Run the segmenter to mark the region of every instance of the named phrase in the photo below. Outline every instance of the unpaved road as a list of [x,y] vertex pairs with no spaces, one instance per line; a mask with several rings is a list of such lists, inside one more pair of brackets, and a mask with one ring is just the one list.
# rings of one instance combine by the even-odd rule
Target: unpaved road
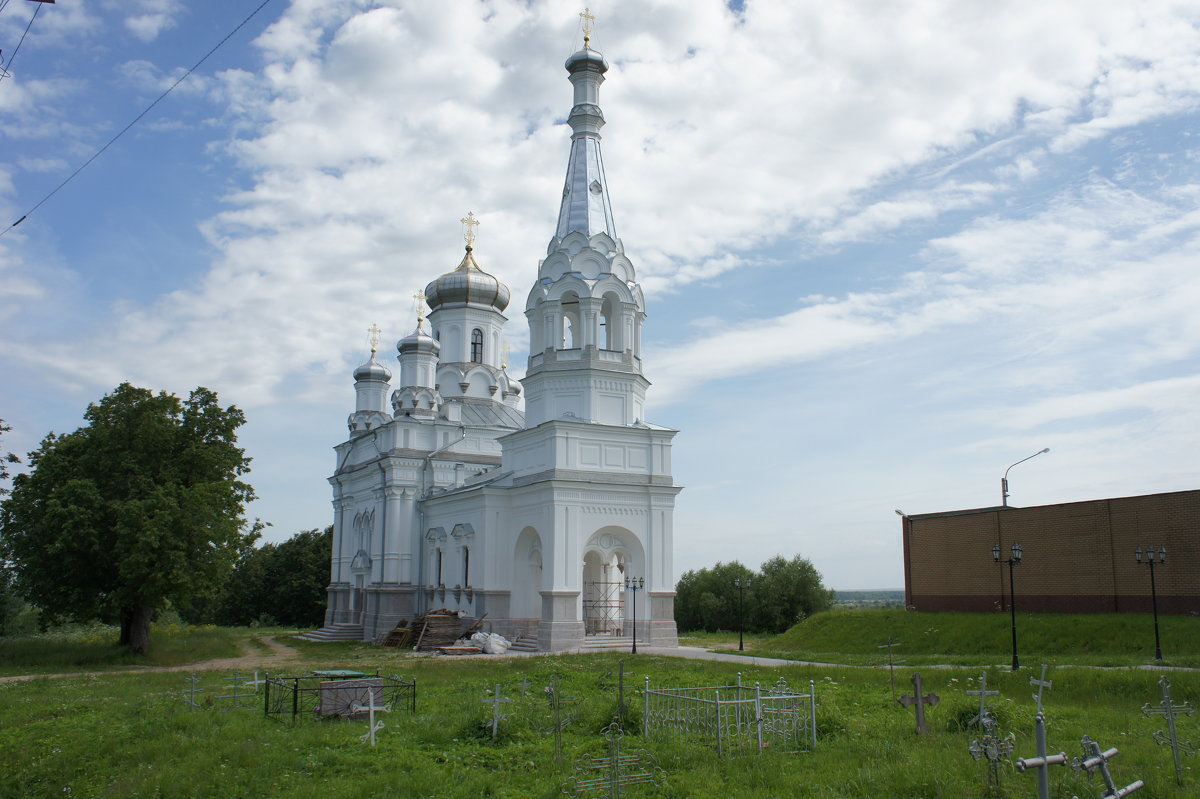
[[0,677],[0,683],[18,682],[39,679],[53,679],[86,676],[102,676],[131,673],[176,672],[189,672],[209,670],[253,670],[293,662],[299,658],[299,652],[292,647],[278,641],[274,637],[266,636],[255,640],[260,641],[271,650],[270,654],[261,653],[251,640],[243,640],[239,643],[244,653],[239,657],[209,660],[196,663],[173,666],[135,666],[127,668],[101,671],[74,672],[55,674],[37,674]]

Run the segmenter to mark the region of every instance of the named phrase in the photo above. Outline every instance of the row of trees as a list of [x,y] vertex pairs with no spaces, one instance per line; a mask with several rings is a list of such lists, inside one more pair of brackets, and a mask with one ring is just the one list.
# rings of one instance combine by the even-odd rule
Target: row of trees
[[[789,560],[779,555],[767,560],[754,572],[739,562],[718,563],[713,567],[685,572],[676,586],[675,617],[680,631],[728,631],[743,629],[748,632],[781,633],[811,614],[830,609],[835,594],[823,586],[820,574],[808,560],[798,555]],[[742,583],[741,598],[735,580]]]

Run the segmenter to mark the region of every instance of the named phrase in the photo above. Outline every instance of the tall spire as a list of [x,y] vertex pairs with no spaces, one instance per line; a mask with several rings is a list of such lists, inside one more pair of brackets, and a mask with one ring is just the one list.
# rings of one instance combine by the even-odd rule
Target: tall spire
[[616,234],[600,148],[600,130],[605,123],[598,99],[599,88],[609,67],[603,56],[589,46],[592,16],[584,10],[585,35],[583,48],[568,58],[565,65],[574,88],[574,105],[568,118],[573,133],[569,160],[556,232],[558,239],[578,231],[588,237],[603,231],[616,240]]

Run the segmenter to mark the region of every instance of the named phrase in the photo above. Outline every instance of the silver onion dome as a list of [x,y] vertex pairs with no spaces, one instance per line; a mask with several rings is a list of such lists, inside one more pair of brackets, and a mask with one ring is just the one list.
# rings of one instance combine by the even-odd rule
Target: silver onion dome
[[371,380],[386,382],[390,381],[392,375],[389,369],[375,360],[373,356],[369,361],[359,366],[355,369],[353,374],[356,381]]
[[425,290],[425,299],[432,311],[439,308],[465,305],[490,307],[502,312],[508,305],[510,298],[510,292],[507,286],[491,275],[481,270],[473,256],[472,247],[468,244],[463,260],[455,270],[445,274],[428,284]]

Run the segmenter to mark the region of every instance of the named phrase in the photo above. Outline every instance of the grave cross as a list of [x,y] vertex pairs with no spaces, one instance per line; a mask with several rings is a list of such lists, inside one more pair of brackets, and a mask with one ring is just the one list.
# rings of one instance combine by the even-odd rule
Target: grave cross
[[982,737],[973,741],[968,748],[973,759],[977,760],[986,759],[988,763],[988,781],[990,793],[994,796],[1000,796],[999,783],[999,763],[1013,752],[1013,744],[1010,738],[1001,738],[996,735],[996,721],[991,715],[985,712],[981,712],[983,727],[986,733]]
[[531,684],[526,676],[522,674],[522,681],[516,684],[520,688],[521,694],[521,698],[523,701],[526,697],[527,690]]
[[1170,746],[1172,750],[1177,784],[1183,785],[1181,754],[1194,755],[1197,751],[1190,741],[1179,741],[1175,721],[1177,714],[1191,716],[1196,710],[1187,702],[1175,703],[1170,694],[1170,681],[1163,675],[1158,682],[1162,689],[1163,698],[1156,708],[1147,703],[1142,707],[1142,713],[1150,719],[1155,714],[1160,714],[1166,717],[1168,732],[1155,731],[1152,736],[1157,744]]
[[[577,774],[571,777],[563,786],[563,794],[573,798],[583,795],[605,795],[612,799],[617,799],[624,795],[624,788],[633,785],[662,784],[665,774],[646,753],[622,754],[620,742],[624,735],[623,730],[618,722],[612,722],[604,731],[604,736],[608,743],[609,757],[591,758],[587,757],[581,758],[577,767]],[[586,776],[595,773],[599,776]]]
[[578,713],[576,709],[564,715],[564,705],[570,707],[578,703],[579,699],[569,699],[561,695],[557,677],[544,689],[552,714],[550,729],[554,733],[555,761],[562,763],[562,730],[576,719]]
[[501,703],[513,702],[512,698],[505,698],[501,696],[501,686],[498,682],[495,686],[494,697],[481,700],[485,703],[489,703],[493,704],[493,718],[491,724],[493,742],[497,739],[499,726],[500,721],[508,717],[500,712]]
[[932,692],[926,695],[922,695],[923,687],[923,681],[919,673],[914,673],[911,679],[914,689],[914,695],[903,695],[896,701],[905,707],[916,706],[916,727],[918,734],[926,734],[928,730],[925,719],[924,705],[934,706],[940,701],[940,697]]
[[1048,666],[1042,663],[1041,679],[1030,677],[1030,685],[1037,686],[1038,690],[1037,694],[1032,695],[1037,704],[1037,712],[1039,715],[1043,713],[1043,689],[1050,689],[1052,686],[1052,682],[1045,679]]
[[981,674],[980,690],[970,690],[966,691],[967,695],[972,696],[976,695],[980,697],[980,708],[978,714],[968,722],[968,725],[977,723],[984,724],[984,719],[990,715],[986,705],[987,696],[998,696],[1001,692],[997,690],[987,690],[987,676],[986,671]]
[[376,705],[373,691],[367,691],[369,704],[364,706],[356,702],[352,704],[350,708],[351,714],[358,714],[365,710],[369,715],[369,724],[368,731],[359,737],[360,742],[365,743],[369,740],[372,747],[376,746],[376,733],[385,726],[383,720],[375,721],[375,712],[391,712],[391,705]]
[[889,638],[888,644],[878,645],[877,648],[886,648],[888,657],[889,679],[889,683],[893,701],[896,701],[894,674],[894,667],[907,662],[903,659],[894,659],[894,647],[898,646],[900,642],[893,641]]
[[240,707],[239,700],[243,698],[249,698],[255,696],[257,692],[257,685],[254,693],[242,693],[238,690],[246,685],[245,679],[236,670],[233,677],[224,678],[225,681],[232,683],[230,695],[218,696],[215,698],[219,700],[226,699],[232,699],[234,708]]
[[[1016,763],[1017,772],[1022,772],[1031,768],[1038,768],[1038,781],[1039,799],[1049,799],[1049,785],[1048,770],[1050,765],[1066,765],[1068,758],[1065,752],[1061,752],[1055,755],[1046,755],[1045,721],[1043,713],[1039,710],[1035,718],[1035,734],[1037,749],[1037,755],[1032,758],[1019,758]],[[1040,707],[1040,690],[1037,699]],[[1043,665],[1043,677],[1045,667]]]
[[198,694],[203,692],[203,689],[196,687],[201,679],[194,674],[187,678],[189,684],[189,688],[183,691],[186,700],[192,708],[198,708],[199,704],[195,701]]
[[1077,770],[1093,773],[1099,771],[1105,783],[1105,792],[1101,794],[1100,799],[1120,799],[1144,787],[1143,781],[1139,779],[1124,788],[1117,788],[1108,769],[1108,761],[1117,755],[1119,750],[1115,747],[1102,751],[1099,744],[1086,735],[1080,740],[1084,753],[1081,757],[1075,758],[1070,765]]

